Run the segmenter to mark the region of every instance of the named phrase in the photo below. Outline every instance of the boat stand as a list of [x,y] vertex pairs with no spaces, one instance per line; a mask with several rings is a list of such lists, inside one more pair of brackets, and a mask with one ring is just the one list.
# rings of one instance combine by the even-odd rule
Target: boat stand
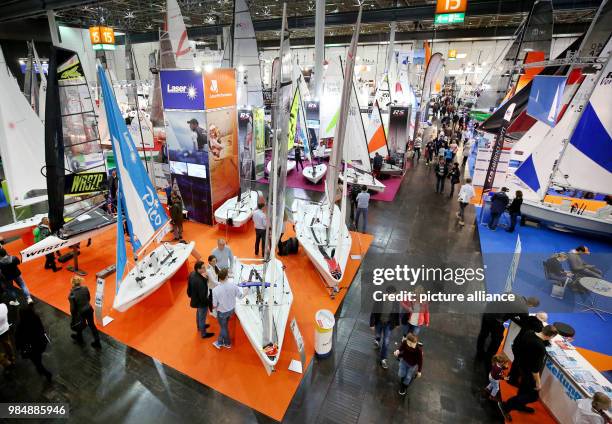
[[595,294],[591,292],[591,299],[589,303],[576,302],[578,303],[576,304],[585,307],[579,312],[592,312],[598,316],[604,321],[606,321],[604,314],[611,314],[611,312],[600,308],[596,306],[595,301]]
[[80,276],[86,276],[87,272],[79,268],[78,263],[78,257],[80,253],[79,244],[77,243],[71,247],[73,255],[73,265],[71,265],[67,266],[67,268],[70,272],[74,272],[76,274]]

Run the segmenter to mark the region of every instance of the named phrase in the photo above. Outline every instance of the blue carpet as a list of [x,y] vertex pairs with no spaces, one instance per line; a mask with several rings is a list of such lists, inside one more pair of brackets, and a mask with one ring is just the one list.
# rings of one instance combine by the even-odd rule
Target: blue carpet
[[479,224],[479,234],[483,259],[486,269],[486,284],[488,293],[500,293],[505,291],[506,280],[516,244],[517,234],[520,234],[522,250],[512,291],[525,296],[537,296],[542,304],[536,309],[548,312],[550,322],[563,321],[573,326],[577,330],[575,345],[612,356],[612,315],[605,313],[606,322],[593,313],[580,313],[585,308],[577,302],[589,304],[594,301],[596,306],[607,311],[612,311],[612,298],[595,295],[589,292],[582,294],[575,293],[570,288],[566,289],[564,299],[557,299],[550,296],[552,283],[544,278],[543,263],[553,252],[567,252],[576,247],[583,244],[589,247],[591,255],[585,257],[585,261],[596,266],[604,272],[604,279],[612,282],[612,243],[582,235],[558,232],[544,228],[523,227],[517,226],[515,233],[509,233],[498,227],[496,231],[491,231],[485,226]]

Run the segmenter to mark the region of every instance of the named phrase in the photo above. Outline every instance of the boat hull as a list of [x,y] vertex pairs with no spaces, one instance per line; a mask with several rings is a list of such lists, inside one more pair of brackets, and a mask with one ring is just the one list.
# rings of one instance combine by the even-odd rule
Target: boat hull
[[[115,295],[113,306],[114,309],[120,312],[124,312],[150,295],[158,289],[179,270],[188,258],[196,244],[193,241],[187,244],[183,243],[179,243],[172,245],[165,243],[159,246],[141,260],[139,266],[144,268],[144,275],[145,279],[139,284],[136,279],[139,275],[139,271],[138,267],[134,267],[123,280]],[[157,267],[153,266],[156,256],[161,263],[168,255],[167,249],[172,251],[172,256]]]
[[382,168],[380,172],[385,175],[394,176],[398,176],[402,175],[403,171],[403,169],[395,165],[384,163]]
[[307,180],[314,184],[316,184],[326,175],[327,171],[327,165],[323,164],[313,166],[308,166],[303,169],[302,174]]
[[347,168],[344,173],[339,174],[339,178],[343,183],[345,172],[348,178],[348,183],[352,184],[356,176],[357,180],[357,185],[365,185],[369,191],[378,192],[382,192],[385,190],[386,186],[378,180],[371,175],[366,173],[357,172],[352,168]]
[[[291,160],[288,160],[287,163],[287,173],[288,173],[294,170],[296,166],[296,162]],[[271,169],[271,162],[270,160],[266,166],[266,170],[267,174],[269,174]]]
[[[265,368],[267,373],[271,374],[274,370],[281,354],[286,326],[293,299],[293,295],[281,261],[274,257],[269,263],[275,267],[274,272],[272,266],[268,265],[264,281],[272,284],[263,293],[263,304],[257,302],[257,288],[253,287],[242,289],[246,291],[245,296],[236,303],[235,312],[246,335]],[[263,311],[267,307],[269,299],[275,299],[274,305],[269,308],[276,329],[278,353],[274,358],[270,358],[263,350],[263,342],[265,333]],[[236,259],[234,264],[233,277],[236,283],[248,281],[252,270],[256,269],[261,275],[263,266],[261,260],[252,260]],[[272,275],[275,271],[276,281],[272,281]]]
[[238,201],[238,195],[229,199],[216,209],[214,215],[216,223],[227,224],[228,219],[231,218],[233,227],[240,227],[247,223],[251,218],[258,205],[259,192],[250,190],[248,198],[242,197],[241,202]]
[[559,209],[558,205],[530,201],[524,200],[521,207],[521,213],[523,217],[544,223],[555,229],[565,230],[602,236],[612,237],[612,220],[596,217],[587,211],[580,215]]
[[[352,243],[352,239],[339,208],[335,204],[330,234],[331,239],[325,248],[331,258],[333,248],[334,252],[333,258],[337,261],[341,271],[341,278],[337,279],[331,273],[327,261],[319,249],[319,241],[323,241],[326,231],[320,223],[329,222],[329,209],[326,205],[322,205],[296,200],[292,206],[292,210],[295,222],[296,237],[310,260],[324,280],[326,285],[330,288],[336,289],[344,277]],[[317,220],[316,228],[310,223]],[[317,238],[313,235],[312,227]]]
[[0,227],[0,238],[6,239],[15,237],[19,237],[29,232],[32,232],[35,227],[40,223],[41,219],[48,215],[45,214],[38,214],[34,216]]

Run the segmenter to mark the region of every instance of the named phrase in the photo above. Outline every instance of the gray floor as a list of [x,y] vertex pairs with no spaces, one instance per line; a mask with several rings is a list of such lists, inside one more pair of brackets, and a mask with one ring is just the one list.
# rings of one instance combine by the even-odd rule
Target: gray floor
[[[315,360],[308,370],[283,420],[287,423],[491,423],[503,421],[495,408],[478,400],[477,391],[487,383],[481,364],[474,363],[475,341],[479,326],[479,316],[454,313],[432,313],[430,328],[423,330],[420,339],[424,344],[425,360],[422,378],[413,382],[404,398],[397,394],[397,361],[390,361],[390,368],[384,371],[377,363],[368,322],[369,313],[361,308],[361,283],[359,273],[338,313],[334,353],[332,357],[321,361]],[[70,342],[68,316],[41,302],[37,306],[52,338],[52,345],[43,359],[54,374],[54,383],[43,383],[29,362],[20,361],[12,379],[0,377],[0,401],[37,402],[66,402],[70,404],[72,422],[140,423],[204,422],[227,423],[267,423],[273,421],[143,354],[104,335],[103,349],[99,352],[88,346],[82,348]],[[395,255],[404,255],[408,259],[423,255],[443,261],[461,254],[466,266],[482,266],[477,229],[469,223],[463,229],[455,223],[456,200],[434,193],[434,172],[422,162],[409,170],[394,203],[375,202],[371,205],[368,229],[375,237],[364,263],[385,266]],[[316,197],[320,194],[295,190],[289,197]],[[473,210],[468,210],[466,222],[473,222]],[[393,336],[394,343],[400,336],[397,329]]]

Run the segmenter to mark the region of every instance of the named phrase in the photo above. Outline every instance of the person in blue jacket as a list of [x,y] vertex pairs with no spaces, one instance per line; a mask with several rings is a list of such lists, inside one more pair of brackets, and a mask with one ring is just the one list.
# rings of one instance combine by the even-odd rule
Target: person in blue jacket
[[493,194],[491,201],[491,215],[489,225],[489,229],[495,230],[498,224],[499,220],[501,216],[504,212],[509,202],[509,199],[506,192],[508,192],[508,188],[502,187],[501,191]]

